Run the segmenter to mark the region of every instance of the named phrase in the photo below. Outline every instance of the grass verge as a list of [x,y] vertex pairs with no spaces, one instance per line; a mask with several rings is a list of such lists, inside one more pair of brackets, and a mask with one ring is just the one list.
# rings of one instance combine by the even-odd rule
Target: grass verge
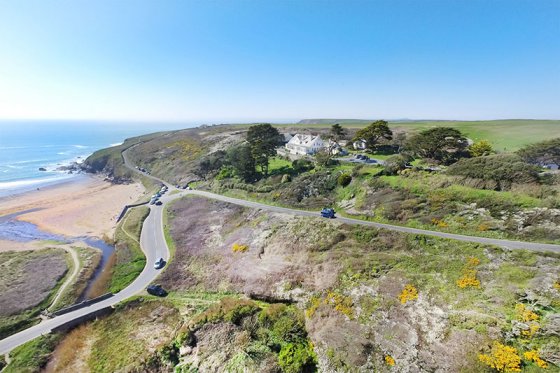
[[16,348],[10,352],[10,363],[1,371],[4,373],[17,373],[38,372],[46,365],[52,353],[61,337],[59,334],[48,334],[35,339]]
[[111,272],[111,277],[108,290],[114,293],[119,291],[126,287],[141,273],[146,264],[146,260],[140,246],[140,236],[143,223],[149,214],[149,208],[145,206],[141,206],[130,210],[118,227],[115,233],[115,244],[116,250],[114,256],[114,265]]

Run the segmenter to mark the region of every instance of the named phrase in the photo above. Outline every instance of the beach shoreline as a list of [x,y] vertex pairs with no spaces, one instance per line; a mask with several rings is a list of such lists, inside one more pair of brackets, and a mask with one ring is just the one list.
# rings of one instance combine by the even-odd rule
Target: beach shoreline
[[83,174],[61,182],[34,190],[8,196],[0,197],[0,216],[22,212],[16,219],[35,224],[43,231],[72,237],[87,236],[101,238],[112,237],[116,226],[116,219],[124,206],[137,201],[144,192],[144,187],[140,183],[122,184],[113,184],[98,175]]

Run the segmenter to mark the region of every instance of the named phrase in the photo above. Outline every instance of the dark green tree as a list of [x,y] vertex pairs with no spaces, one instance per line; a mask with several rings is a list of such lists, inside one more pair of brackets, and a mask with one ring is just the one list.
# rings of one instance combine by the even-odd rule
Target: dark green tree
[[229,163],[233,168],[235,172],[235,174],[246,182],[252,182],[256,177],[256,171],[255,169],[256,165],[255,160],[253,157],[251,147],[247,144],[241,144],[228,150],[227,158]]
[[459,130],[447,127],[435,127],[421,132],[412,136],[407,142],[406,147],[410,152],[419,157],[436,160],[445,164],[451,164],[455,162],[460,158],[468,156],[466,150],[468,146],[468,141]]
[[365,140],[366,144],[366,148],[371,151],[375,151],[376,148],[380,141],[385,140],[391,140],[393,135],[388,125],[388,122],[383,120],[379,120],[372,123],[366,127],[357,131],[353,141]]
[[338,143],[341,139],[344,139],[347,134],[347,132],[340,124],[336,123],[331,126],[330,133],[330,137],[333,141]]
[[516,152],[527,162],[536,165],[542,166],[548,164],[555,164],[560,165],[560,138],[555,138],[527,146]]
[[276,154],[276,148],[282,144],[282,137],[276,128],[273,127],[269,124],[258,124],[250,127],[247,134],[247,141],[249,144],[251,152],[257,166],[260,167],[261,171],[264,175],[268,175],[269,158]]

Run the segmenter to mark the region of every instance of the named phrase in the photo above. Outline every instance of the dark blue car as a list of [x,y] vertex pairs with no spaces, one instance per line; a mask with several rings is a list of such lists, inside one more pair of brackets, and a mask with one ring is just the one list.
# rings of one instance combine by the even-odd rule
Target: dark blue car
[[335,212],[333,208],[323,208],[321,211],[321,216],[325,218],[335,218]]

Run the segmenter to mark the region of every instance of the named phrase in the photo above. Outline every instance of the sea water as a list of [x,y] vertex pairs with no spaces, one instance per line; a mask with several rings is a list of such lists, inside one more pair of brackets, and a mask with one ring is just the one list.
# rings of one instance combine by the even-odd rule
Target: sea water
[[[0,197],[36,189],[51,184],[63,182],[77,176],[57,169],[73,162],[81,162],[96,150],[120,144],[127,138],[157,131],[187,127],[187,125],[173,124],[114,122],[66,121],[0,121]],[[47,171],[39,171],[40,167]]]

